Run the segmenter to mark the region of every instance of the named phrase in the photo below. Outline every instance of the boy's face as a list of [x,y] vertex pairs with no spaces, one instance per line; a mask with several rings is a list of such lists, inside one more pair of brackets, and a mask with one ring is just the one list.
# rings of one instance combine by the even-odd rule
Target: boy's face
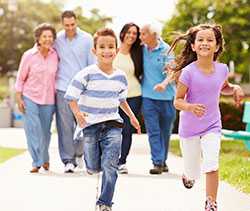
[[110,36],[101,36],[97,38],[96,48],[93,49],[93,53],[96,55],[98,63],[108,64],[112,64],[113,61],[117,53],[116,41],[114,37]]

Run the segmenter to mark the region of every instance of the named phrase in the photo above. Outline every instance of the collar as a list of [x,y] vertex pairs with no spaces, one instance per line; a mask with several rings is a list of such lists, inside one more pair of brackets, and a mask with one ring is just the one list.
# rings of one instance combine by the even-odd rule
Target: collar
[[[78,26],[76,29],[76,33],[73,39],[77,37],[80,32],[80,28]],[[64,31],[64,38],[67,39],[67,36],[65,30]]]
[[164,44],[162,39],[160,37],[157,41],[157,43],[156,47],[151,50],[150,51],[147,45],[145,45],[148,51],[152,52],[153,51],[162,50],[160,49],[164,48]]
[[[31,52],[31,54],[35,55],[33,54],[39,53],[38,45],[36,44],[32,47]],[[51,46],[48,53],[49,54],[51,54],[55,52],[55,51]]]

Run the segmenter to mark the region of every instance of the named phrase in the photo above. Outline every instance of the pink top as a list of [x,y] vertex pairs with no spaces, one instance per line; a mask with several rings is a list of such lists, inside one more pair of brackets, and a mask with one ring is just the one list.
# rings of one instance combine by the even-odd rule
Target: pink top
[[55,50],[51,48],[49,51],[48,55],[45,59],[39,51],[36,45],[34,47],[26,51],[23,55],[20,64],[15,85],[16,92],[22,92],[22,94],[38,104],[55,104],[55,80],[56,74],[58,67],[58,58],[57,54]]

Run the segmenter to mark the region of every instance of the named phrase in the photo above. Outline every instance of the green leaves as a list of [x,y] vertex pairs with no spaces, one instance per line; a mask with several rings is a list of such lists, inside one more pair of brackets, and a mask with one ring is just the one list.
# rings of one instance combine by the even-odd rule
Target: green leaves
[[211,1],[195,0],[179,0],[176,6],[176,11],[172,18],[166,22],[163,31],[163,37],[168,43],[172,43],[173,37],[171,36],[172,32],[177,31],[185,32],[189,27],[202,23],[210,22],[211,23],[216,23],[222,25],[226,51],[224,53],[220,58],[221,61],[228,64],[231,59],[235,62],[235,71],[239,73],[243,74],[243,81],[249,82],[250,60],[250,53],[249,49],[250,41],[250,0],[215,0]]

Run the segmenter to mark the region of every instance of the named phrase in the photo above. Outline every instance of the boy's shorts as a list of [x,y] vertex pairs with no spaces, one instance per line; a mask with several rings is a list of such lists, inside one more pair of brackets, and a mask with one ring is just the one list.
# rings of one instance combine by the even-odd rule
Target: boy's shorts
[[184,175],[189,179],[197,179],[200,177],[201,173],[201,157],[202,159],[202,169],[203,173],[206,173],[218,170],[219,164],[219,157],[221,138],[221,134],[217,133],[208,133],[208,134],[201,136],[196,136],[188,138],[184,138],[180,137],[180,144],[182,155],[184,162]]

